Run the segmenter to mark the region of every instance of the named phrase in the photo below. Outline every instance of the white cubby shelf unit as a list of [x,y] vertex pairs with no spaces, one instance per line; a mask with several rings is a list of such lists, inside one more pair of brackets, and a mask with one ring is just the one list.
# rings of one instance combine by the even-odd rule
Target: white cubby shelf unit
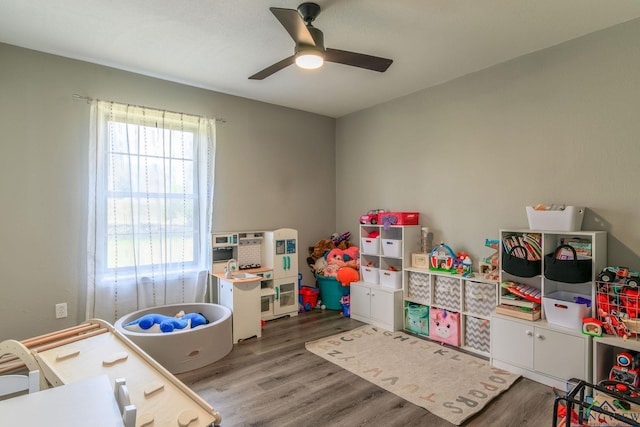
[[[577,316],[576,311],[567,310],[566,306],[572,307],[573,302],[563,300],[556,304],[556,295],[583,295],[590,298],[592,310],[596,299],[595,281],[598,274],[607,264],[607,233],[603,231],[555,231],[520,229],[504,229],[500,231],[500,242],[511,236],[520,236],[526,234],[537,234],[540,240],[540,263],[532,277],[521,277],[505,271],[503,262],[504,244],[500,248],[500,282],[511,281],[525,285],[530,289],[535,289],[541,298],[539,319],[527,318],[526,311],[522,310],[520,318],[494,312],[491,317],[491,362],[493,366],[514,372],[541,383],[561,389],[571,387],[569,380],[574,377],[591,383],[592,377],[592,336],[583,334],[580,325],[581,321],[566,316]],[[581,242],[589,248],[590,254],[582,259],[591,259],[591,276],[582,283],[569,283],[551,280],[545,276],[545,255],[553,253],[557,247],[567,241]],[[517,305],[518,299],[514,299],[501,285],[499,303]],[[585,318],[594,313],[583,312]],[[554,310],[547,314],[547,309]]]
[[[460,336],[460,347],[465,350],[488,357],[490,353],[490,328],[491,314],[498,302],[498,282],[483,278],[480,273],[476,272],[470,277],[445,272],[435,271],[422,267],[410,267],[405,269],[406,281],[403,298],[405,311],[404,320],[404,329],[418,335],[429,337],[428,316],[429,312],[434,309],[442,309],[460,314],[459,332]],[[425,316],[427,320],[422,320],[413,318],[413,309]]]
[[359,281],[351,284],[350,309],[351,318],[380,327],[387,330],[393,331],[402,329],[403,325],[402,320],[403,316],[402,301],[403,290],[406,286],[406,276],[403,271],[411,264],[411,254],[418,251],[420,244],[421,229],[420,225],[403,225],[389,226],[365,224],[360,224],[360,270],[361,276]]

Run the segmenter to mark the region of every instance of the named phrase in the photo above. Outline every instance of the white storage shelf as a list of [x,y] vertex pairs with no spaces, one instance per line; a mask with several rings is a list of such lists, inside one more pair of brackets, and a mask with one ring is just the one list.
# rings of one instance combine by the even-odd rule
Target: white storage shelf
[[458,274],[432,271],[427,268],[415,267],[408,267],[405,271],[407,285],[404,290],[405,322],[405,330],[425,336],[429,336],[429,331],[423,328],[419,331],[416,330],[416,321],[409,316],[409,307],[411,303],[426,307],[430,310],[436,308],[460,313],[460,325],[461,347],[468,351],[487,356],[490,354],[490,316],[498,301],[498,286],[497,282],[484,279],[476,272],[474,277],[463,277]]
[[[581,333],[581,318],[590,316],[590,312],[568,300],[571,295],[578,294],[585,296],[591,300],[591,307],[595,301],[595,279],[607,262],[607,233],[602,231],[554,231],[519,229],[500,230],[500,241],[510,235],[521,235],[525,233],[539,233],[542,242],[540,269],[534,277],[521,277],[504,271],[501,263],[500,282],[510,280],[534,287],[539,291],[542,298],[541,319],[536,321],[526,320],[494,313],[491,319],[492,333],[491,359],[494,366],[516,372],[536,381],[552,386],[561,387],[566,386],[566,380],[573,376],[590,382],[592,375],[591,357],[592,338]],[[566,239],[580,239],[591,247],[591,280],[583,283],[567,283],[551,280],[545,277],[545,255],[552,253]],[[504,250],[502,244],[499,251],[501,261]],[[502,289],[500,299],[508,292]]]
[[410,265],[412,253],[417,252],[419,248],[421,228],[419,225],[405,226],[392,226],[387,229],[381,225],[361,224],[360,229],[360,260],[361,264],[360,273],[360,281],[351,284],[351,317],[357,320],[372,324],[390,330],[398,330],[403,328],[403,317],[402,300],[403,290],[406,286],[403,270]]

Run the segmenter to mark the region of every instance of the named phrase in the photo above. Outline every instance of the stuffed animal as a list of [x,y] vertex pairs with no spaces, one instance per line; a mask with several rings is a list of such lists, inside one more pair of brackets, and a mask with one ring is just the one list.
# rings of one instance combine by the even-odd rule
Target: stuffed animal
[[192,328],[207,323],[206,319],[202,314],[196,313],[189,313],[180,318],[157,314],[148,314],[122,326],[126,329],[135,332],[161,332],[165,333],[172,332],[177,329],[181,330],[190,327]]
[[343,267],[345,263],[344,260],[344,254],[343,250],[339,249],[335,249],[331,250],[327,256],[327,264],[332,265],[338,265],[339,267]]
[[351,283],[359,280],[359,275],[358,271],[350,267],[341,267],[338,271],[336,277],[337,281],[341,283],[343,287],[344,286],[350,286]]
[[335,248],[335,245],[331,239],[322,239],[315,244],[311,257],[315,260],[325,256],[328,252]]
[[343,258],[346,267],[350,267],[354,269],[358,270],[360,266],[359,251],[359,247],[353,246],[343,250]]

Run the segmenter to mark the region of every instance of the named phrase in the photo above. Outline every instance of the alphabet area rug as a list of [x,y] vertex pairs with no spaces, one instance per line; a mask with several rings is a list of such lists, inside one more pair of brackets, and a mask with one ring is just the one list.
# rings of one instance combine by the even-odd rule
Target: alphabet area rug
[[400,332],[389,332],[370,325],[366,325],[356,329],[319,340],[305,343],[307,350],[410,402],[422,407],[434,414],[458,426],[479,411],[493,399],[507,390],[520,376],[493,367],[486,360],[460,352],[454,349]]

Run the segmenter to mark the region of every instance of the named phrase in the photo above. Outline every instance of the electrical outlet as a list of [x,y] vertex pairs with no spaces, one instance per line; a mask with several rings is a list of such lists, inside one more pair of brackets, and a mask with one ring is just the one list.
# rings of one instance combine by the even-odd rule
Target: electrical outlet
[[57,319],[64,318],[68,317],[67,308],[67,303],[59,303],[55,305],[55,314]]

